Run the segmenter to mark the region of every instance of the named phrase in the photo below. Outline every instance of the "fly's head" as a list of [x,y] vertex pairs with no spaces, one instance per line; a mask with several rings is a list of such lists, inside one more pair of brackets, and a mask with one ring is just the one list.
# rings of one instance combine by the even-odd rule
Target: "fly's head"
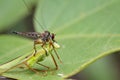
[[53,33],[48,32],[50,31],[44,31],[43,36],[44,34],[43,40],[42,38],[43,41],[48,42],[52,40],[52,42],[55,42],[54,38],[55,40],[55,34]]

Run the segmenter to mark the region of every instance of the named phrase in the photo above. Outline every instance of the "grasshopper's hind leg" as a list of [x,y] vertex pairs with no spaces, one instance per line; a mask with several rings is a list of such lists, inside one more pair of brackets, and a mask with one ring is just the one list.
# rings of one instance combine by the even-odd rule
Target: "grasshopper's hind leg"
[[45,67],[45,68],[49,69],[51,68],[38,62],[36,63],[39,65]]
[[62,61],[59,56],[56,50],[55,49],[55,48],[52,42],[50,42],[50,45],[52,45],[54,52],[55,53],[57,57],[60,62],[61,64],[62,62]]
[[19,65],[16,65],[12,67],[1,72],[0,73],[1,74],[2,74],[11,70],[15,68],[20,66],[22,64],[17,64]]
[[39,71],[35,69],[30,67],[27,63],[24,63],[30,70],[38,74],[39,72]]

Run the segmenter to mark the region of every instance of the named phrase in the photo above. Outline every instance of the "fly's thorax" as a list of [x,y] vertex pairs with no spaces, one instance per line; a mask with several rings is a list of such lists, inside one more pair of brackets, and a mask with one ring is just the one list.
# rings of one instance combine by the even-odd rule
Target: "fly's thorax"
[[42,44],[43,42],[44,41],[40,38],[39,38],[35,40],[36,44]]
[[55,41],[54,38],[55,38],[55,34],[51,33],[48,31],[43,31],[45,32],[41,33],[41,38],[43,41],[44,42],[49,42],[50,40]]

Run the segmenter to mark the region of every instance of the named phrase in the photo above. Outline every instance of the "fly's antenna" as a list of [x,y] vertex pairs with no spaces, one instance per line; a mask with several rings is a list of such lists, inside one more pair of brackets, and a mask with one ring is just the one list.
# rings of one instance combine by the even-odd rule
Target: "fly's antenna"
[[[40,25],[38,26],[42,26],[41,27],[44,31],[44,26],[39,22],[35,16],[34,17],[33,19]],[[23,0],[24,3],[28,10],[29,12],[29,8],[30,9],[25,1],[26,0]]]

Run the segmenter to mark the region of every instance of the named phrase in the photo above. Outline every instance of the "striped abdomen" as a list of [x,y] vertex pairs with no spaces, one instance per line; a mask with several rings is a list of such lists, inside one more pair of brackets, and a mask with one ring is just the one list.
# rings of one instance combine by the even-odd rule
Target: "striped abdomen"
[[34,39],[37,39],[41,37],[41,34],[36,32],[17,32],[15,31],[12,33],[16,34],[26,37]]

